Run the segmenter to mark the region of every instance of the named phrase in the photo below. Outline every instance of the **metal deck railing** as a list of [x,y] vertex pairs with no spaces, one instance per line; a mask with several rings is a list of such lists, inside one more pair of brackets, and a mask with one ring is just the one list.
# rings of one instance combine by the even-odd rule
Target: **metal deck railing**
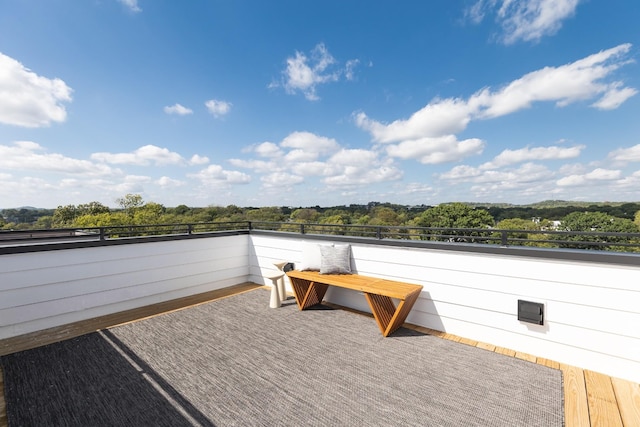
[[122,225],[98,227],[8,231],[0,231],[0,245],[4,246],[59,242],[101,240],[151,236],[190,235],[243,230],[247,231],[256,230],[273,231],[312,235],[356,237],[380,240],[405,240],[492,245],[505,247],[516,246],[614,251],[621,252],[640,252],[640,233],[587,232],[548,230],[512,230],[488,228],[443,228],[375,225],[334,224],[281,222],[239,221],[235,222],[220,222],[136,225]]

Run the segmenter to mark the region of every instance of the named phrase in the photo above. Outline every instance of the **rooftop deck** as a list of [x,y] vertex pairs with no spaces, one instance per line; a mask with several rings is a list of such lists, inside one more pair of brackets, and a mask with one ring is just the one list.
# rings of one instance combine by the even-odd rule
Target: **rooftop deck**
[[[537,363],[548,367],[563,370],[565,426],[575,426],[640,426],[640,385],[594,372],[559,363],[549,360],[434,330],[405,323],[407,328],[457,342],[461,345],[468,345]],[[263,286],[252,283],[244,284],[120,312],[24,335],[0,340],[0,354],[7,354],[55,342],[116,325],[204,303],[258,288]],[[4,396],[3,375],[0,376],[0,427],[7,426],[6,410]],[[356,310],[347,310],[369,316]]]
[[[357,274],[422,285],[423,289],[407,320],[407,326],[429,335],[432,344],[421,349],[418,356],[431,352],[437,343],[452,345],[436,337],[514,357],[511,361],[521,365],[522,359],[563,371],[566,425],[640,425],[640,290],[640,255],[581,250],[535,248],[324,235],[254,229],[250,228],[169,235],[0,245],[0,355],[63,340],[115,325],[268,284],[265,278],[281,260],[300,264],[305,246],[339,242],[351,244],[351,266]],[[352,311],[368,313],[369,309],[362,295],[350,290],[330,289],[324,301]],[[543,305],[544,315],[543,326],[520,321],[517,314],[520,299]],[[460,347],[459,353],[467,353],[472,347]]]

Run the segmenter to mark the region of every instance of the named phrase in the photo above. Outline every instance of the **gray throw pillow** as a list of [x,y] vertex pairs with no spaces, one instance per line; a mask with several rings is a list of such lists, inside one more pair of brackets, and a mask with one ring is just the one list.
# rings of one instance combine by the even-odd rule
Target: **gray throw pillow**
[[350,245],[344,244],[346,245],[320,245],[321,259],[320,274],[351,274],[350,251]]

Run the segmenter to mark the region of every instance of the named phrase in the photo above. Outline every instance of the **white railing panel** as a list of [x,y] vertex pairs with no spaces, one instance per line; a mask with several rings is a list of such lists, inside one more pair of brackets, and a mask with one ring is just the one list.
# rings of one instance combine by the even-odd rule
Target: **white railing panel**
[[119,245],[13,254],[0,257],[0,270],[2,274],[0,285],[0,339],[36,331],[104,315],[213,290],[249,281],[249,235],[232,236]]

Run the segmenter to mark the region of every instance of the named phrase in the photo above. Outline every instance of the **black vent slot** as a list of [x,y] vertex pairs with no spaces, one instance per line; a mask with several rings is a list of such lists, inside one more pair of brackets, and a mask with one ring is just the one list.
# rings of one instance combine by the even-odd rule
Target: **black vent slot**
[[544,303],[539,303],[521,300],[518,300],[518,320],[524,322],[540,325],[544,324]]

